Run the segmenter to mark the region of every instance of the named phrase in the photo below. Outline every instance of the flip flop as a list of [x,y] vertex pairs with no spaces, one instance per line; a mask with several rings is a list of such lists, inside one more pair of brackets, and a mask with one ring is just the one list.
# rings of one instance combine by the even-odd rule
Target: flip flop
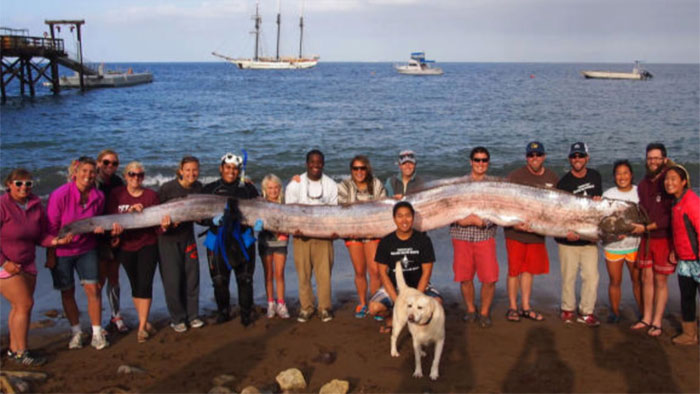
[[541,313],[538,312],[532,309],[528,309],[530,310],[522,310],[520,315],[524,318],[536,321],[540,321],[544,320],[544,318]]
[[630,327],[631,330],[635,330],[646,329],[650,328],[652,326],[650,324],[640,319],[634,324]]
[[392,332],[392,326],[390,325],[385,325],[387,324],[380,326],[379,332],[382,334],[391,334]]
[[506,316],[507,320],[513,322],[519,322],[521,319],[520,314],[517,310],[513,309],[508,309],[505,316]]
[[663,331],[661,327],[653,325],[650,325],[650,329],[647,332],[648,335],[652,337],[657,337],[663,334]]

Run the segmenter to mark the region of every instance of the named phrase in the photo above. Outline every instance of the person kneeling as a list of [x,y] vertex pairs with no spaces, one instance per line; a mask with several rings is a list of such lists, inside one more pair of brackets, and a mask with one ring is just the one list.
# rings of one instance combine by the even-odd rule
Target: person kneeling
[[370,313],[379,321],[386,319],[386,323],[379,331],[383,333],[391,333],[391,310],[397,297],[397,289],[394,263],[401,260],[403,273],[407,285],[435,298],[442,304],[442,297],[429,283],[435,258],[432,242],[427,234],[413,229],[415,212],[411,204],[405,201],[400,201],[393,207],[393,216],[397,229],[380,240],[375,257],[376,263],[380,264],[379,270],[382,286],[372,297],[369,304]]

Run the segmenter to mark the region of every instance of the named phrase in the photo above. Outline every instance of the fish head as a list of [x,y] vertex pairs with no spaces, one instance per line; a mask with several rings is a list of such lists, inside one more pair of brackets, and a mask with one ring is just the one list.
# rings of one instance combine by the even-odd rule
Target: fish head
[[619,205],[613,214],[604,217],[599,224],[599,236],[603,243],[609,243],[619,240],[619,236],[630,234],[634,228],[633,224],[637,223],[648,224],[649,218],[639,205],[631,202],[621,201],[614,201],[614,204]]

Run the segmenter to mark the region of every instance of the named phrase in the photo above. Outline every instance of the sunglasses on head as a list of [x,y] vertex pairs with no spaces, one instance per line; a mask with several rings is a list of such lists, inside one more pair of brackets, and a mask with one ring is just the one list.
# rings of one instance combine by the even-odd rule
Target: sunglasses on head
[[141,179],[142,179],[145,177],[145,173],[143,172],[129,172],[126,174],[130,177],[135,177]]
[[26,187],[32,187],[33,185],[33,181],[31,180],[25,180],[27,181],[20,180],[16,180],[12,182],[17,188],[24,186],[22,185],[26,185]]
[[489,158],[473,158],[472,161],[478,163],[487,163],[489,162]]
[[353,166],[350,168],[354,171],[366,171],[367,169],[367,167],[365,166]]
[[119,161],[112,161],[105,159],[101,161],[104,166],[108,166],[113,165],[114,167],[118,167],[119,163]]
[[540,157],[544,156],[544,153],[536,152],[530,152],[532,153],[528,153],[527,156],[529,158],[536,157]]

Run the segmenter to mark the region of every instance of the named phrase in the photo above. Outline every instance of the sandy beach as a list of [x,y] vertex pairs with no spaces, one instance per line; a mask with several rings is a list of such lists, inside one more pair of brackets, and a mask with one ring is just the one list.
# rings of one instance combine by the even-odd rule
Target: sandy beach
[[[181,334],[171,331],[163,304],[159,277],[154,290],[155,311],[151,314],[159,332],[145,344],[137,344],[135,330],[125,335],[110,334],[110,348],[98,352],[88,346],[79,350],[67,350],[68,326],[62,315],[57,293],[51,289],[49,272],[41,271],[33,322],[36,327],[30,331],[30,347],[48,358],[49,362],[41,368],[22,368],[3,361],[2,370],[36,370],[49,373],[44,382],[31,382],[32,392],[207,392],[214,386],[212,379],[225,373],[236,377],[225,386],[236,392],[251,385],[263,392],[280,392],[274,376],[285,369],[296,368],[302,371],[308,384],[306,391],[315,392],[332,379],[348,380],[351,392],[695,392],[700,391],[698,348],[672,346],[670,339],[680,328],[676,277],[669,278],[671,296],[664,321],[664,334],[657,339],[627,328],[636,320],[628,277],[623,281],[623,321],[618,325],[603,324],[593,329],[581,324],[563,324],[558,317],[559,268],[555,243],[548,241],[551,262],[550,274],[535,278],[535,305],[545,316],[543,323],[526,320],[516,323],[506,321],[505,260],[501,233],[498,237],[501,271],[493,313],[493,327],[486,329],[462,321],[464,307],[455,284],[451,280],[451,254],[446,229],[431,232],[440,266],[435,271],[434,282],[445,296],[447,338],[437,382],[413,378],[413,352],[409,335],[405,330],[399,341],[400,358],[392,358],[389,353],[389,335],[379,333],[379,324],[370,318],[357,319],[352,315],[356,300],[349,261],[343,244],[335,241],[334,295],[335,319],[325,324],[316,317],[304,325],[295,320],[267,319],[261,306],[257,308],[257,320],[246,329],[236,319],[221,325],[210,325]],[[602,261],[597,314],[603,321],[607,315],[607,275]],[[122,277],[122,306],[127,322],[133,326],[136,322],[127,279]],[[202,314],[210,316],[213,309],[209,273],[202,271]],[[290,257],[287,264],[288,301],[294,314],[298,307],[293,263]],[[256,305],[263,305],[262,269],[258,265],[256,273]],[[3,350],[7,345],[7,303],[3,299]],[[116,371],[123,365],[140,368],[146,372],[124,375]],[[424,372],[428,370],[433,349],[423,361]],[[85,311],[84,296],[79,293],[81,311]],[[83,312],[82,323],[86,326],[88,320]],[[231,287],[235,298],[235,283]]]

